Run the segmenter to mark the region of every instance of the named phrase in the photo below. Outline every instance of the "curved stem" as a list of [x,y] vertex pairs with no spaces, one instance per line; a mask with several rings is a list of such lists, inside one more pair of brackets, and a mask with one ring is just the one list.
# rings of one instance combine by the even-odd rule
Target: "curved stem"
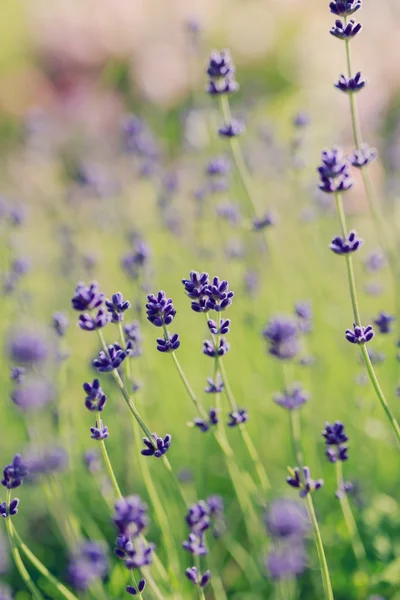
[[[372,384],[379,401],[382,406],[395,434],[398,443],[400,448],[400,427],[389,406],[380,385],[369,356],[367,349],[366,344],[362,344],[360,347],[369,378]],[[349,290],[350,294],[354,320],[357,325],[361,326],[354,273],[352,259],[348,253],[345,257],[347,270]],[[336,191],[335,198],[337,211],[343,234],[345,237],[347,234],[346,221],[341,194]]]
[[307,508],[311,521],[320,564],[325,598],[328,600],[334,600],[328,567],[325,554],[318,522],[316,517],[311,493],[308,493],[306,497]]
[[360,564],[366,563],[366,552],[358,530],[356,522],[344,487],[342,463],[341,459],[336,461],[336,472],[338,489],[337,493],[338,493],[342,511],[353,549],[355,555]]
[[[12,555],[16,566],[19,573],[26,586],[29,590],[35,600],[44,600],[43,596],[32,580],[22,560],[21,556],[17,547],[14,540],[13,530],[13,526],[11,522],[11,518],[9,515],[6,519],[6,527],[11,550]],[[7,494],[8,499],[7,503],[8,507],[11,499],[9,494]]]
[[120,500],[124,500],[118,483],[110,461],[104,440],[100,440],[101,447],[104,460],[108,474],[116,495]]
[[47,569],[30,549],[28,548],[19,535],[14,525],[12,525],[13,530],[13,534],[18,545],[21,549],[26,557],[37,570],[42,575],[43,575],[66,600],[78,600],[78,598],[67,588],[53,575]]

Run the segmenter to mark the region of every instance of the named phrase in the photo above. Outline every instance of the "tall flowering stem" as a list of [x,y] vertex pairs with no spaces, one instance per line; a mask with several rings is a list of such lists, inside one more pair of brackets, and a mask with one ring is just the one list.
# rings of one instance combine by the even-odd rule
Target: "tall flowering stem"
[[[246,424],[240,423],[239,428],[242,438],[248,451],[249,455],[253,462],[255,470],[256,471],[264,494],[266,494],[270,488],[270,483],[266,472],[251,438],[246,428]],[[228,378],[222,357],[221,358],[216,351],[215,361],[214,378],[216,382],[219,373],[220,373],[226,395],[230,404],[233,413],[237,413],[239,409],[231,387]],[[216,336],[211,333],[215,349],[217,349],[219,345],[219,335]],[[218,329],[220,329],[221,313],[218,313]],[[206,319],[208,322],[210,320],[209,313],[205,313]]]
[[308,512],[312,524],[314,537],[315,542],[319,559],[325,596],[326,600],[334,600],[334,598],[331,584],[328,566],[325,554],[321,535],[313,503],[312,496],[310,493],[306,495],[306,500]]
[[[368,351],[365,343],[361,343],[360,348],[361,352],[369,378],[372,384],[378,399],[391,425],[397,440],[400,448],[400,427],[388,404],[377,377],[368,353]],[[351,255],[348,251],[345,256],[349,288],[354,319],[355,324],[361,328],[361,322],[358,303],[353,264]],[[341,193],[336,190],[335,197],[337,213],[344,238],[347,238],[347,230],[346,221]]]
[[[375,193],[374,188],[369,172],[369,163],[374,158],[365,160],[363,164],[357,165],[360,170],[366,196],[374,222],[379,242],[387,257],[395,282],[396,289],[398,288],[399,272],[399,268],[392,248],[388,240],[385,232],[386,224]],[[364,148],[360,123],[357,108],[355,93],[351,91],[348,93],[350,110],[353,139],[356,151],[362,153]],[[353,36],[346,36],[344,39],[345,45],[347,74],[348,80],[352,80],[351,40]],[[348,15],[343,14],[344,27],[349,26]]]
[[358,530],[357,525],[352,512],[345,488],[345,484],[343,478],[342,460],[336,460],[336,473],[338,490],[337,494],[339,498],[344,519],[348,530],[354,553],[360,564],[364,564],[366,560],[366,552]]
[[[17,546],[15,542],[13,526],[11,520],[11,516],[7,516],[5,520],[6,520],[6,527],[10,546],[14,561],[20,575],[26,586],[31,592],[32,596],[35,600],[44,600],[43,596],[32,580],[23,562]],[[7,492],[7,505],[10,505],[11,499],[11,492],[9,489]]]

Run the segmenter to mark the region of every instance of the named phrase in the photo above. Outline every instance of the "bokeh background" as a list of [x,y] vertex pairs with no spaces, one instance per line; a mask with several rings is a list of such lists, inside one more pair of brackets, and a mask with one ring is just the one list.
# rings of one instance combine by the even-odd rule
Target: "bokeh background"
[[[269,500],[290,494],[285,483],[286,465],[293,463],[286,414],[271,398],[283,387],[282,365],[267,354],[261,331],[273,314],[292,314],[295,301],[311,301],[314,317],[312,332],[305,339],[301,356],[290,365],[290,378],[301,381],[312,397],[303,412],[303,445],[314,474],[325,478],[325,487],[314,496],[337,600],[400,597],[400,538],[398,453],[357,354],[343,336],[352,319],[343,263],[328,250],[329,241],[339,232],[333,204],[317,192],[316,168],[322,148],[341,145],[349,152],[353,147],[347,98],[332,87],[345,66],[344,46],[328,34],[334,20],[325,0],[277,0],[247,1],[57,0],[26,3],[3,0],[0,23],[0,127],[2,307],[0,321],[2,341],[0,463],[6,465],[17,451],[29,456],[33,446],[62,447],[69,456],[49,484],[43,477],[22,487],[18,526],[44,563],[62,579],[69,557],[62,535],[66,510],[82,536],[107,541],[111,549],[114,532],[94,478],[89,476],[82,454],[96,446],[88,434],[93,419],[83,406],[82,382],[92,379],[91,360],[99,348],[95,336],[79,330],[69,302],[77,281],[97,279],[108,296],[119,289],[132,302],[131,317],[142,323],[143,355],[133,365],[143,386],[138,400],[154,431],[172,433],[171,463],[193,501],[211,494],[222,494],[233,537],[247,545],[233,492],[213,438],[186,426],[194,415],[169,358],[155,351],[156,330],[143,319],[146,293],[164,288],[178,309],[174,324],[181,337],[180,360],[192,384],[200,396],[212,368],[201,352],[205,322],[191,310],[180,280],[193,269],[228,279],[236,297],[230,311],[232,328],[226,365],[237,400],[250,411],[248,428],[273,484]],[[368,78],[368,86],[357,98],[364,139],[378,148],[380,157],[370,169],[387,224],[387,238],[398,249],[400,146],[400,68],[398,58],[400,3],[396,0],[367,1],[359,17],[365,28],[352,47],[353,65]],[[241,188],[232,170],[212,186],[205,170],[210,159],[229,154],[228,144],[216,135],[221,120],[216,102],[205,93],[207,59],[212,49],[229,48],[236,65],[240,90],[232,99],[233,112],[247,123],[243,146],[253,178],[258,209],[274,211],[278,218],[269,235],[269,252],[259,238],[248,239],[249,222]],[[382,309],[395,316],[397,287],[384,260],[378,273],[367,265],[370,254],[381,251],[360,181],[346,197],[346,213],[366,242],[355,265],[363,319],[370,323]],[[321,434],[325,421],[344,420],[352,444],[345,474],[355,485],[351,501],[369,559],[369,582],[355,562],[336,496],[334,469],[325,459]],[[18,330],[44,336],[49,354],[38,376],[53,386],[44,406],[22,410],[11,401],[10,362],[6,346]],[[106,421],[111,433],[108,448],[123,490],[147,498],[124,404],[106,377],[103,384],[110,398]],[[217,567],[232,599],[279,598],[267,577],[251,585],[218,540],[212,547]],[[377,372],[394,412],[400,416],[396,387],[400,384],[395,333],[373,340]],[[183,510],[159,464],[150,465],[179,540],[186,536]],[[0,575],[13,589],[17,600],[30,598],[12,566],[2,527],[0,531]],[[310,541],[310,567],[299,580],[296,598],[321,598],[317,559]],[[105,597],[122,597],[126,573],[112,560]],[[127,152],[124,124],[131,113],[143,124],[135,148]],[[54,312],[64,311],[72,323],[61,343],[51,327]],[[147,250],[139,277],[126,266],[143,241]],[[252,469],[235,430],[228,432],[243,471]],[[292,121],[299,111],[307,113],[310,123],[299,131]],[[261,565],[267,552],[267,535],[264,547],[259,547],[254,559]],[[153,521],[148,537],[160,541],[159,525]],[[15,277],[15,261],[20,261],[21,274]],[[189,559],[182,555],[182,571]]]

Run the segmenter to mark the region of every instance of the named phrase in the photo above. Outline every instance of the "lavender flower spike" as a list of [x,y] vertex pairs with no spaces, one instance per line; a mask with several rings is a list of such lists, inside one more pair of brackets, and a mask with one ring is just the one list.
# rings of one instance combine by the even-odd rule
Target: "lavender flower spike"
[[171,445],[172,437],[168,434],[163,438],[159,437],[155,432],[152,435],[156,443],[156,449],[153,444],[149,439],[144,437],[143,441],[146,447],[146,448],[141,451],[141,454],[145,456],[154,456],[158,458],[162,457],[169,449]]
[[333,239],[329,246],[332,251],[336,254],[341,255],[345,255],[356,251],[364,244],[364,240],[358,236],[356,230],[351,230],[347,237],[345,238],[338,236]]
[[336,14],[334,15],[345,17],[349,16],[353,14],[357,11],[362,8],[362,0],[333,0],[329,5],[331,13]]
[[148,301],[146,304],[146,308],[147,318],[151,323],[157,327],[162,327],[171,324],[176,314],[176,311],[170,298],[167,298],[164,291],[159,291],[157,295],[151,294],[147,297]]
[[108,345],[107,354],[105,351],[101,350],[98,355],[98,358],[95,358],[92,362],[93,366],[100,372],[110,372],[118,368],[128,355],[126,351],[122,349],[120,345],[116,343],[112,345]]
[[392,323],[395,319],[395,317],[385,312],[381,312],[375,320],[374,318],[374,323],[378,328],[380,333],[383,334],[387,334],[391,332],[392,330],[391,325]]
[[3,471],[3,478],[1,484],[10,490],[19,487],[22,483],[24,478],[29,474],[27,467],[22,459],[20,454],[16,454],[13,459],[11,464],[7,465]]
[[292,487],[300,489],[300,497],[304,497],[313,492],[319,489],[324,485],[324,481],[321,479],[316,480],[312,479],[309,467],[305,466],[303,469],[303,479],[300,475],[300,470],[298,467],[292,468],[294,469],[289,468],[289,475],[286,480],[288,484]]
[[83,283],[79,283],[76,288],[74,295],[72,299],[72,306],[75,310],[83,312],[84,311],[89,311],[100,307],[103,303],[105,299],[105,295],[99,292],[99,286],[97,282],[92,282],[88,287]]
[[274,396],[274,400],[277,404],[286,409],[290,411],[300,408],[303,404],[307,402],[309,398],[308,394],[304,392],[300,384],[293,384],[292,388],[283,390],[285,391],[281,394],[277,394]]
[[375,334],[373,329],[371,325],[365,327],[354,324],[353,330],[349,329],[346,330],[345,335],[346,339],[351,343],[361,345],[371,341]]
[[331,27],[330,33],[335,37],[342,40],[347,40],[352,38],[356,36],[362,29],[362,23],[357,23],[353,20],[348,21],[347,24],[343,23],[341,20],[335,20],[335,26]]
[[361,72],[357,72],[354,77],[347,77],[342,74],[339,79],[335,86],[336,88],[345,93],[349,93],[349,94],[357,92],[363,89],[367,85],[367,81],[362,76]]

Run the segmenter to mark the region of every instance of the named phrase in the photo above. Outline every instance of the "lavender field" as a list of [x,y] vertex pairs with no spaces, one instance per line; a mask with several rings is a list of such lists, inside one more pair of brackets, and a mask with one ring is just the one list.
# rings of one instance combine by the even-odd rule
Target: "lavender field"
[[1,18],[0,79],[1,377],[0,600],[111,600],[136,596],[144,600],[400,600],[400,211],[400,68],[397,60],[400,6],[395,0],[310,0],[276,0],[143,3],[138,0],[67,2],[55,0],[26,6],[5,1]]

